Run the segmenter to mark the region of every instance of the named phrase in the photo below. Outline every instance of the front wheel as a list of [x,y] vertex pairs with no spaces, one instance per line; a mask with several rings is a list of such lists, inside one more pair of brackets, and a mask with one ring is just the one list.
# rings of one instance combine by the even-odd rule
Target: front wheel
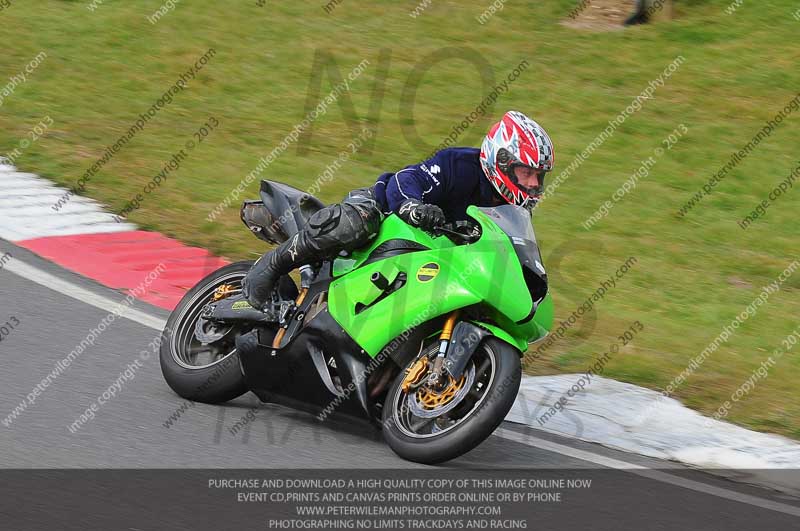
[[[163,376],[170,387],[183,398],[206,403],[222,403],[238,397],[247,391],[235,345],[235,330],[230,327],[216,327],[211,323],[199,322],[202,309],[210,301],[219,287],[225,285],[230,295],[241,291],[241,281],[252,266],[253,261],[243,261],[230,264],[208,275],[187,293],[169,317],[161,339],[160,360]],[[199,328],[206,342],[199,342],[196,333]]]
[[[436,464],[455,458],[473,449],[490,436],[503,420],[514,403],[521,380],[520,354],[514,347],[493,337],[488,337],[478,347],[459,381],[452,380],[444,389],[433,390],[416,382],[425,382],[427,372],[424,368],[436,354],[437,344],[433,345],[399,374],[389,391],[383,410],[383,436],[393,451],[407,460],[427,464]],[[422,378],[408,375],[421,374]]]

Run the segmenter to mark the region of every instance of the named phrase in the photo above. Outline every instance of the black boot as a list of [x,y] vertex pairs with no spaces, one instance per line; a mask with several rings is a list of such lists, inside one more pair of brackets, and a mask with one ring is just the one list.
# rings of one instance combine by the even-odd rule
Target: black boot
[[311,264],[318,260],[318,254],[314,248],[308,244],[307,231],[302,230],[293,237],[262,256],[254,265],[243,280],[242,285],[243,293],[254,308],[263,309],[266,303],[270,301],[272,292],[281,276],[304,264]]

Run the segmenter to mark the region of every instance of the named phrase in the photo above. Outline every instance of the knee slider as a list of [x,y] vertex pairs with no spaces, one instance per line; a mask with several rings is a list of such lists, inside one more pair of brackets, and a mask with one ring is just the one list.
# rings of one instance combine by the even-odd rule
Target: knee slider
[[340,224],[342,213],[342,206],[339,204],[333,204],[326,207],[316,212],[309,218],[308,227],[310,233],[312,237],[316,237],[325,235],[336,229]]

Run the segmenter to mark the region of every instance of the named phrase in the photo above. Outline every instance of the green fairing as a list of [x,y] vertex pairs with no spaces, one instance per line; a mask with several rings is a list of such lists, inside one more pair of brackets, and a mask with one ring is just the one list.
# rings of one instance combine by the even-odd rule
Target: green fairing
[[[481,303],[493,313],[491,317],[497,326],[482,325],[494,334],[525,352],[528,342],[544,337],[553,325],[553,305],[549,293],[540,304],[533,319],[521,325],[515,323],[526,318],[532,310],[532,300],[524,280],[521,266],[508,236],[487,216],[472,205],[466,212],[483,226],[480,240],[468,245],[455,245],[446,237],[434,237],[407,224],[392,214],[385,220],[376,239],[369,248],[355,252],[348,258],[338,258],[333,265],[333,275],[338,278],[331,283],[328,302],[330,314],[355,341],[373,358],[383,347],[405,331],[453,310]],[[412,240],[431,249],[426,251],[412,252],[362,265],[373,250],[385,241],[394,239]],[[401,271],[407,275],[406,285],[375,303],[381,292],[369,279],[376,272],[380,272],[391,284]],[[370,306],[356,315],[356,307]]]

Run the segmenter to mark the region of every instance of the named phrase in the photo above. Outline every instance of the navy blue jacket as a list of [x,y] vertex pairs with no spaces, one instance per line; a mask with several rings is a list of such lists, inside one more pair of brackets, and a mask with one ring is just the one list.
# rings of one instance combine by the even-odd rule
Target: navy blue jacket
[[408,166],[395,173],[384,173],[378,179],[374,187],[377,200],[385,213],[396,213],[404,201],[410,198],[416,199],[424,203],[434,204],[440,207],[449,221],[462,220],[467,219],[466,208],[470,205],[488,207],[506,203],[484,174],[479,161],[480,149],[464,147],[442,149],[429,159],[421,163]]

